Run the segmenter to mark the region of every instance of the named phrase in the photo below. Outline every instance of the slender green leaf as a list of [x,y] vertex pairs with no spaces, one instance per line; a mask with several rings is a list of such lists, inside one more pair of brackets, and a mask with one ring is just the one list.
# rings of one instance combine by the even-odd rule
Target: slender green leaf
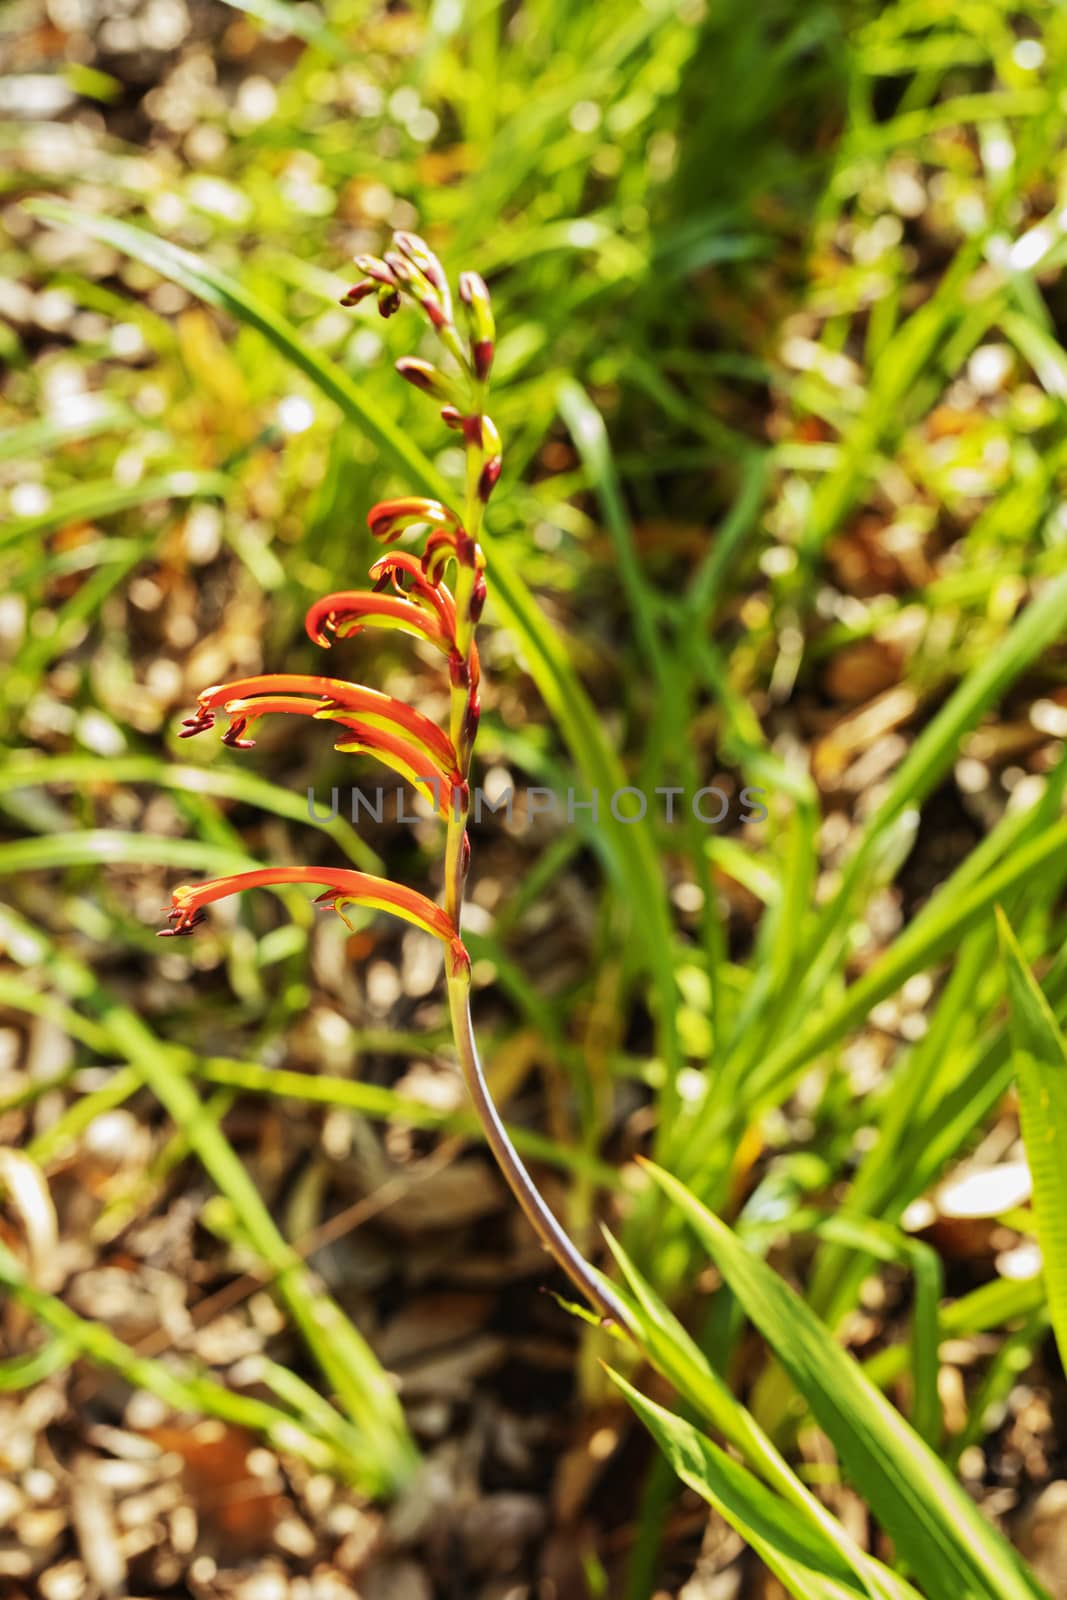
[[802,1600],[826,1599],[865,1594],[830,1542],[758,1479],[687,1422],[649,1400],[610,1367],[607,1373],[653,1436],[680,1479],[710,1505],[735,1529],[790,1591]]
[[76,485],[55,495],[46,508],[33,514],[9,519],[0,533],[0,546],[25,541],[35,536],[75,522],[88,522],[158,501],[199,498],[225,498],[232,490],[232,480],[222,473],[179,471],[131,484],[119,484],[110,479]]
[[620,1243],[606,1230],[605,1236],[633,1298],[621,1297],[632,1319],[631,1330],[650,1362],[669,1380],[695,1414],[716,1428],[772,1490],[836,1551],[837,1558],[848,1567],[863,1590],[877,1600],[907,1600],[913,1593],[909,1585],[860,1549],[848,1532],[797,1476],[754,1417],[733,1394],[725,1381],[630,1259]]
[[1067,1045],[1046,999],[1028,967],[1005,915],[997,908],[997,921],[1002,956],[1006,966],[1011,1007],[1010,1034],[1013,1063],[1019,1092],[1020,1121],[1033,1184],[1033,1209],[1042,1256],[1052,1322],[1062,1359],[1067,1363]]
[[850,1479],[894,1541],[898,1552],[934,1600],[960,1600],[961,1595],[1002,1600],[1030,1600],[1046,1594],[999,1533],[992,1527],[939,1459],[864,1375],[857,1363],[842,1350],[804,1301],[670,1174],[648,1163],[650,1174],[690,1223],[743,1308],[763,1334],[834,1445]]

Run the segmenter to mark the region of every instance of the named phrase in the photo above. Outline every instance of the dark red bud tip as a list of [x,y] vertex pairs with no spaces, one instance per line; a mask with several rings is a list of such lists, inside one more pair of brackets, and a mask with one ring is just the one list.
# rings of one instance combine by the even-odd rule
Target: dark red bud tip
[[480,709],[476,700],[472,698],[465,712],[462,733],[463,741],[468,748],[473,745],[477,735],[480,719]]
[[413,358],[402,358],[395,363],[396,370],[399,374],[416,388],[425,393],[432,393],[434,386],[425,364],[417,361]]
[[488,377],[492,364],[494,353],[494,346],[491,340],[480,340],[475,342],[472,347],[472,352],[475,375],[481,382]]
[[457,408],[452,405],[445,405],[441,411],[441,417],[447,426],[453,429],[461,429],[463,424],[463,420]]
[[459,529],[455,541],[455,553],[457,561],[462,565],[470,567],[476,564],[477,546],[465,529]]
[[471,845],[469,835],[466,831],[462,840],[460,852],[460,869],[465,879],[469,871],[471,856]]
[[255,740],[242,738],[242,735],[247,725],[247,719],[237,719],[222,736],[221,742],[231,748],[242,750],[250,749],[255,747]]
[[178,907],[173,907],[167,913],[167,919],[171,926],[157,931],[157,937],[184,937],[192,934],[195,928],[206,920],[206,912],[202,907],[191,912]]
[[383,285],[396,287],[396,279],[391,269],[384,261],[369,255],[360,255],[355,258],[355,265],[370,278]]
[[502,469],[502,459],[498,456],[486,463],[479,477],[478,490],[479,499],[484,503],[488,501],[499,480]]
[[481,449],[483,442],[483,419],[478,413],[461,418],[461,425],[465,441],[469,446]]
[[377,292],[377,285],[373,279],[368,278],[363,280],[350,288],[340,300],[341,306],[352,307],[357,305],[364,299]]
[[484,573],[479,572],[475,580],[471,595],[469,606],[469,614],[472,622],[476,623],[480,620],[484,607],[487,595],[487,587]]
[[383,319],[388,319],[400,310],[401,298],[399,291],[395,288],[384,286],[379,290],[378,299],[378,311]]
[[470,677],[468,663],[466,659],[455,650],[449,655],[449,671],[451,684],[455,687],[464,688],[468,686]]

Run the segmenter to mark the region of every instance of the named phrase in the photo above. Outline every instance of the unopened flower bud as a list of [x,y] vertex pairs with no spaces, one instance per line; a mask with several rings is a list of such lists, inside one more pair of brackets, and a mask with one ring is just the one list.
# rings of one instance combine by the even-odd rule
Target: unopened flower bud
[[441,418],[450,429],[457,430],[462,429],[463,419],[457,407],[453,405],[447,405],[442,408]]
[[360,271],[380,284],[396,286],[397,280],[395,275],[385,261],[370,255],[360,255],[355,258],[355,264]]
[[470,620],[476,624],[481,618],[487,594],[487,587],[484,573],[479,571],[475,579],[471,594],[469,609]]
[[502,458],[498,455],[486,462],[479,477],[478,486],[478,495],[482,503],[487,503],[500,477],[502,469]]
[[416,265],[399,253],[391,251],[386,253],[384,261],[396,281],[406,287],[411,295],[416,299],[435,329],[441,329],[451,321],[451,303],[446,289],[443,293]]
[[482,382],[488,376],[493,360],[495,336],[495,325],[489,292],[483,279],[476,272],[464,272],[459,279],[459,294],[466,311],[466,321],[471,344],[472,363],[477,377]]
[[398,288],[382,285],[379,290],[378,297],[378,307],[379,313],[383,319],[388,319],[401,309],[401,297]]
[[494,353],[494,343],[490,340],[473,341],[471,347],[473,367],[478,380],[483,382],[488,378],[492,365]]
[[480,719],[480,705],[476,693],[469,700],[464,716],[462,731],[462,741],[468,749],[472,746],[476,738]]
[[483,445],[483,419],[480,414],[475,413],[461,417],[461,427],[466,443],[470,446],[480,450]]
[[398,251],[417,267],[430,282],[439,290],[445,289],[447,281],[441,263],[421,237],[406,231],[399,231],[394,234],[394,242]]
[[340,300],[341,306],[353,307],[359,304],[364,299],[378,291],[378,284],[372,278],[366,278],[351,287]]
[[449,673],[452,686],[458,688],[465,688],[469,686],[470,675],[467,661],[459,652],[453,651],[449,657]]
[[402,255],[394,251],[386,251],[383,260],[394,281],[408,285],[414,289],[424,289],[428,280],[411,262]]
[[450,404],[455,394],[454,386],[442,372],[430,363],[415,357],[403,357],[396,362],[396,369],[401,376],[422,392]]

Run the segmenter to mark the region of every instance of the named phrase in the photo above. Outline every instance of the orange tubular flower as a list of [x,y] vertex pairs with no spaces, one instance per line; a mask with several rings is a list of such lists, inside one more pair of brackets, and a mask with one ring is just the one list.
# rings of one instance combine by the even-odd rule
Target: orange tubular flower
[[[283,711],[323,718],[347,712],[360,719],[361,724],[396,730],[426,751],[425,759],[454,774],[457,764],[455,748],[445,732],[425,714],[387,694],[343,680],[302,674],[268,674],[235,681],[202,691],[195,716],[189,718],[180,737],[189,737],[212,726],[216,710],[231,718],[242,717],[246,723],[268,712]],[[227,735],[224,742],[233,743]]]
[[441,906],[414,890],[356,870],[296,866],[259,869],[218,878],[194,885],[179,885],[173,892],[172,905],[167,915],[168,927],[157,932],[159,937],[185,936],[206,919],[205,906],[211,903],[254,888],[287,884],[309,884],[327,888],[315,903],[331,907],[342,915],[345,905],[353,904],[391,913],[439,939],[448,949],[450,971],[454,974],[469,970],[469,960],[454,925]]
[[455,513],[438,501],[422,497],[406,497],[377,503],[368,515],[368,525],[373,536],[387,545],[395,542],[407,528],[422,526],[459,530],[459,520]]
[[324,647],[329,645],[329,632],[340,638],[347,638],[369,625],[397,629],[424,640],[447,652],[455,641],[446,634],[439,617],[409,599],[365,591],[343,591],[323,597],[310,608],[306,617],[306,630],[313,642]]
[[[449,590],[441,582],[428,582],[421,559],[408,552],[390,551],[377,559],[370,568],[369,575],[374,581],[376,593],[383,592],[391,582],[396,594],[413,600],[435,614],[447,636],[454,637],[456,624],[455,603]],[[405,587],[406,578],[410,587]]]

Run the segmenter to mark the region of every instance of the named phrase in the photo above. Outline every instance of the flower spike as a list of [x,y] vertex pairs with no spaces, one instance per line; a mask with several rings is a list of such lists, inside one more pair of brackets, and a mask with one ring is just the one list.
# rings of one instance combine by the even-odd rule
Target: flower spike
[[[443,906],[406,887],[353,870],[305,867],[263,868],[176,889],[162,937],[187,936],[204,918],[207,904],[245,889],[282,884],[314,884],[324,889],[316,903],[331,907],[345,920],[348,905],[386,910],[436,937],[445,945],[449,1007],[461,1071],[491,1149],[525,1214],[547,1249],[604,1317],[626,1328],[628,1317],[619,1300],[576,1250],[521,1162],[492,1100],[477,1051],[469,1007],[471,967],[459,930],[469,861],[470,765],[480,717],[480,668],[475,632],[486,598],[485,562],[479,543],[485,507],[501,475],[502,453],[499,432],[484,407],[496,336],[488,289],[478,273],[464,273],[457,284],[467,339],[455,324],[448,280],[438,259],[419,236],[400,232],[384,257],[359,256],[356,263],[365,276],[342,299],[348,306],[376,296],[380,314],[390,317],[405,301],[421,307],[457,373],[410,355],[397,363],[401,375],[440,404],[443,421],[460,432],[467,462],[463,516],[436,500],[413,496],[381,502],[367,516],[372,536],[392,547],[409,528],[428,530],[422,552],[390,550],[372,564],[370,590],[329,593],[308,609],[305,626],[312,641],[322,646],[371,626],[397,629],[436,646],[448,661],[449,723],[447,732],[414,708],[362,685],[310,674],[269,673],[205,689],[180,732],[184,739],[210,728],[219,713],[227,720],[223,742],[244,750],[254,744],[247,731],[265,715],[294,714],[337,725],[337,750],[370,753],[414,784],[446,822]],[[451,590],[442,580],[451,563]]]

